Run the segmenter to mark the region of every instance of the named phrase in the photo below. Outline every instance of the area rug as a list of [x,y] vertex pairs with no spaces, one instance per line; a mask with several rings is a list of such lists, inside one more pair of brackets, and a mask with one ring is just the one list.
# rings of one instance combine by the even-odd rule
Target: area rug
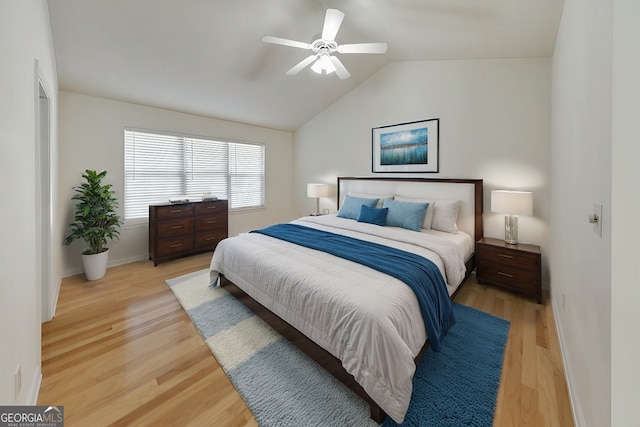
[[[369,407],[364,401],[287,341],[223,289],[209,286],[208,270],[203,270],[166,281],[218,361],[254,415],[259,425],[267,427],[310,426],[376,426],[369,416]],[[427,351],[417,368],[414,378],[412,399],[403,426],[492,426],[496,399],[510,322],[454,302],[455,326],[451,328],[443,342],[442,352]],[[384,427],[399,426],[388,416],[383,423]]]

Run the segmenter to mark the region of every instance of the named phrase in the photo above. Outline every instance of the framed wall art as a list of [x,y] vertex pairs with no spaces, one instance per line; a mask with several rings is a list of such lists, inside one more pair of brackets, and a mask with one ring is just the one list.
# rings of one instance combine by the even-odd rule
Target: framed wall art
[[379,127],[372,129],[372,168],[373,172],[438,173],[439,145],[439,118],[425,120]]

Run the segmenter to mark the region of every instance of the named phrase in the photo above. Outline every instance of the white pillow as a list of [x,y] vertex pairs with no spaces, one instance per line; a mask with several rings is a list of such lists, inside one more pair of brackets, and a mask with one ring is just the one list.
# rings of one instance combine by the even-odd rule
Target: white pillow
[[404,197],[396,195],[395,198],[396,201],[402,201],[416,203],[428,203],[429,205],[426,212],[424,220],[422,225],[422,229],[429,230],[432,228],[432,222],[434,214],[435,208],[435,201],[426,199],[420,199]]
[[458,234],[458,229],[456,224],[459,210],[460,200],[437,200],[435,203],[435,208],[431,225],[431,229],[447,232],[453,234]]
[[393,200],[394,199],[394,195],[393,194],[389,195],[376,195],[372,194],[362,193],[353,192],[349,191],[347,195],[354,197],[370,199],[379,199],[378,204],[375,206],[378,208],[382,207],[384,200],[385,199],[389,199]]

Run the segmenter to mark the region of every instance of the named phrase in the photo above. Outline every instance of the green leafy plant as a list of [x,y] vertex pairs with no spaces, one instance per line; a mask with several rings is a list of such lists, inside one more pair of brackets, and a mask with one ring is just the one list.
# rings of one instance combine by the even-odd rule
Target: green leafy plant
[[72,187],[76,194],[71,198],[78,201],[75,210],[74,221],[70,225],[72,232],[65,239],[64,244],[69,245],[75,240],[85,240],[90,247],[82,253],[86,255],[100,253],[107,250],[107,241],[119,237],[119,232],[121,221],[115,210],[119,205],[110,184],[102,185],[102,179],[107,175],[106,170],[99,173],[93,170],[86,170],[82,177],[87,181],[78,186]]

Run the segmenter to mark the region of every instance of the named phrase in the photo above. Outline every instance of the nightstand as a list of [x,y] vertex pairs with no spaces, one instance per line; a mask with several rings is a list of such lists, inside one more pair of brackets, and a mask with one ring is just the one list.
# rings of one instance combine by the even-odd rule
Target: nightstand
[[510,245],[499,239],[483,238],[476,243],[476,256],[477,264],[476,275],[478,283],[497,285],[520,293],[535,298],[538,303],[542,303],[541,276],[541,254],[540,247],[535,245],[523,244]]

